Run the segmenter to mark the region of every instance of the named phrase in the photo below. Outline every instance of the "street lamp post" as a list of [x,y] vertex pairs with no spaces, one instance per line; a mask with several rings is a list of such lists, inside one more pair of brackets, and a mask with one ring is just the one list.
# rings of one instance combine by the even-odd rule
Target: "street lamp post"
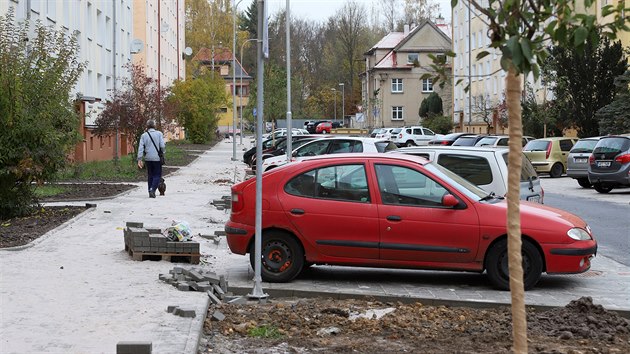
[[335,88],[331,88],[332,92],[333,90],[334,100],[334,119],[336,122],[337,118],[337,114],[336,99],[337,96],[336,95],[337,90]]
[[341,86],[342,94],[342,124],[345,123],[345,84],[343,83],[339,83],[339,86]]
[[[233,111],[233,121],[232,134],[233,152],[232,161],[237,161],[236,154],[236,96],[236,61],[235,57],[236,47],[236,38],[237,40],[236,31],[236,9],[242,0],[237,1],[233,0],[233,6],[232,10],[233,14],[233,39],[232,62],[233,82],[232,89]],[[241,132],[241,138],[242,136],[242,130]]]
[[[242,110],[243,110],[242,100],[243,94],[243,71],[241,68],[240,79],[239,102],[240,111],[239,109],[240,122],[240,132],[241,130],[240,139],[240,145],[243,145],[243,119],[242,114],[243,114]],[[257,39],[256,38],[252,38],[247,40],[241,45],[240,58],[240,64],[242,69],[243,57],[243,53],[244,47],[248,42],[253,41],[257,41]]]

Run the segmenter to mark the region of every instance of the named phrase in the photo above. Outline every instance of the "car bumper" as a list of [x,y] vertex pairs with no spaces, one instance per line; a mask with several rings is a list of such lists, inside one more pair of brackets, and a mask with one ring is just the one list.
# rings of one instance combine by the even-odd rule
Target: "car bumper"
[[575,178],[573,179],[580,178],[587,178],[588,176],[588,170],[587,168],[583,169],[577,168],[571,168],[569,165],[566,172],[568,177]]
[[551,163],[547,162],[532,162],[532,166],[533,166],[536,172],[549,172],[551,169]]
[[628,166],[620,170],[613,172],[608,173],[604,172],[597,172],[589,171],[588,174],[589,181],[594,184],[595,183],[600,183],[616,185],[621,185],[630,186],[630,163]]
[[590,269],[591,263],[591,259],[596,255],[598,246],[596,241],[590,240],[588,241],[580,241],[569,244],[555,244],[543,246],[545,252],[547,273],[551,274],[555,273],[560,274],[582,273]]
[[249,247],[250,241],[254,234],[255,228],[252,226],[228,221],[226,224],[224,229],[226,233],[227,242],[230,249],[233,253],[243,255],[247,253]]

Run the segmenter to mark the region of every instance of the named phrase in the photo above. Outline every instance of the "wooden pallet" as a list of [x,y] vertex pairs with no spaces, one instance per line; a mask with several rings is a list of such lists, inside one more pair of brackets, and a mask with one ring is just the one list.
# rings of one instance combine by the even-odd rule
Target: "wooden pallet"
[[162,253],[140,252],[134,250],[126,247],[125,251],[126,250],[133,260],[137,261],[152,260],[157,260],[155,261],[163,260],[171,262],[184,262],[194,264],[200,264],[200,254],[182,253]]

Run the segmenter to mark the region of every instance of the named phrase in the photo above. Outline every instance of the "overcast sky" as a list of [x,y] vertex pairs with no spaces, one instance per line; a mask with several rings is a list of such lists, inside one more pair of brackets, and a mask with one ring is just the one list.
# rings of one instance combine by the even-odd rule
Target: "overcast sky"
[[[309,19],[321,22],[326,20],[331,16],[345,4],[346,0],[290,0],[290,8],[292,16],[304,19]],[[286,4],[286,0],[268,0],[268,14],[272,15],[280,11],[284,11]],[[450,0],[429,0],[439,4],[440,8],[440,12],[447,22],[450,22],[451,15],[450,4]],[[380,0],[358,0],[356,1],[364,3],[368,12],[373,4],[379,4]],[[243,0],[239,7],[243,11],[251,2],[247,0]]]

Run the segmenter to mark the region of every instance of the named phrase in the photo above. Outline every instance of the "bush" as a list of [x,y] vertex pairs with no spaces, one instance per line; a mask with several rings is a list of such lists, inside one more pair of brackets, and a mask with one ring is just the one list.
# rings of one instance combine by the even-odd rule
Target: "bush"
[[425,127],[430,129],[436,133],[441,134],[446,134],[452,131],[453,127],[453,122],[451,117],[445,116],[435,116],[428,118],[422,120],[422,125]]

